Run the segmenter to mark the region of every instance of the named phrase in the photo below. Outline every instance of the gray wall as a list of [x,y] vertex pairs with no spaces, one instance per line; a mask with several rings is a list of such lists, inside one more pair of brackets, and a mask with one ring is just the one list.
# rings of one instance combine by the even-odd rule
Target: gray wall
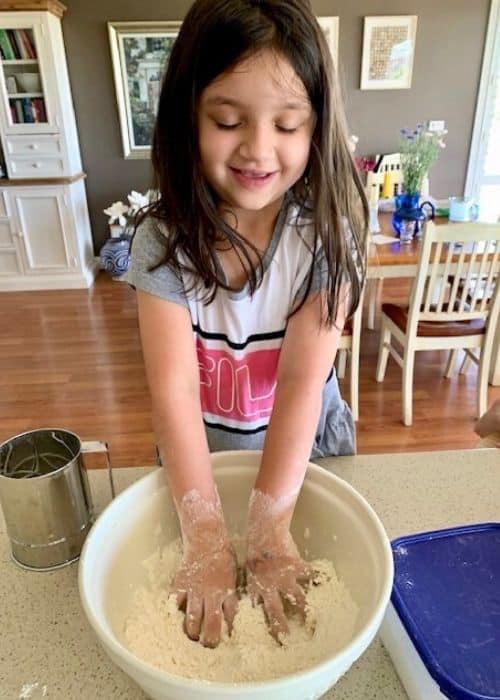
[[[409,127],[427,119],[444,119],[448,128],[447,147],[431,172],[431,191],[434,196],[441,197],[463,193],[490,1],[489,0],[314,0],[313,7],[318,15],[337,15],[340,19],[340,65],[351,131],[359,137],[358,154],[397,151],[399,130],[403,126]],[[151,183],[151,170],[148,161],[123,160],[106,22],[115,21],[183,19],[191,0],[168,0],[164,3],[146,0],[65,0],[68,10],[63,20],[63,27],[84,168],[87,175],[87,192],[96,252],[107,235],[107,219],[101,210],[116,199],[124,200],[131,189],[146,190]],[[359,86],[364,15],[391,15],[416,14],[418,18],[416,50],[411,90],[377,91],[360,91]]]

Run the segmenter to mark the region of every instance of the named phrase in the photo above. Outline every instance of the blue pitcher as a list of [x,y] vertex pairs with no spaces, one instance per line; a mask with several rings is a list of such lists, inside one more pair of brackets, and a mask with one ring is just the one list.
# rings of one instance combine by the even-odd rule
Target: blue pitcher
[[421,233],[422,225],[426,220],[435,218],[435,206],[429,201],[420,202],[420,193],[409,194],[405,193],[395,196],[396,209],[392,217],[392,226],[397,235],[401,238],[401,242],[407,242],[415,236],[419,236]]

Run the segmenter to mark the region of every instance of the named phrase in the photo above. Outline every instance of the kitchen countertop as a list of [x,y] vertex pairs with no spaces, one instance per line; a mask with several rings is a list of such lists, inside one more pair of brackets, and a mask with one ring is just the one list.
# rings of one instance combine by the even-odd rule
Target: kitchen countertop
[[[50,572],[34,572],[22,570],[12,562],[3,518],[0,512],[0,700],[49,698],[55,700],[143,700],[147,697],[103,652],[80,607],[77,583],[78,563]],[[368,500],[382,520],[390,538],[422,531],[463,524],[500,521],[500,451],[491,449],[437,452],[426,452],[389,455],[385,454],[323,459],[319,463],[350,483]],[[324,700],[407,700],[407,696],[378,637],[363,655],[329,693],[324,696]],[[96,509],[99,513],[111,498],[105,470],[91,470],[89,474]],[[149,472],[153,467],[114,470],[117,493]]]

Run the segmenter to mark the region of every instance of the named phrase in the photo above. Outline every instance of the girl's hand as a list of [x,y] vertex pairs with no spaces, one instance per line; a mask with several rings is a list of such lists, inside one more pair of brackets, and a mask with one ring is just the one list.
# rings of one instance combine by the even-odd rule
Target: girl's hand
[[185,495],[178,510],[180,517],[184,548],[183,560],[173,582],[173,591],[176,595],[178,607],[185,610],[185,631],[190,639],[201,642],[204,646],[215,648],[220,642],[223,614],[230,632],[237,607],[236,581],[237,573],[236,557],[228,538],[219,502],[212,504],[205,502],[194,490]]
[[292,504],[274,500],[271,496],[253,490],[250,503],[247,536],[247,557],[246,561],[247,591],[255,604],[262,602],[271,633],[279,643],[281,636],[288,633],[289,629],[285,612],[284,600],[305,620],[306,599],[301,585],[311,580],[313,573],[312,569],[301,557],[289,531],[289,527],[295,499]]
[[179,608],[185,609],[185,631],[189,638],[195,641],[200,640],[204,646],[215,648],[220,642],[222,623],[222,615],[224,615],[230,632],[237,606],[236,587],[236,567],[235,556],[230,543],[221,541],[208,549],[204,546],[191,545],[186,548],[180,568],[175,577],[173,586]]

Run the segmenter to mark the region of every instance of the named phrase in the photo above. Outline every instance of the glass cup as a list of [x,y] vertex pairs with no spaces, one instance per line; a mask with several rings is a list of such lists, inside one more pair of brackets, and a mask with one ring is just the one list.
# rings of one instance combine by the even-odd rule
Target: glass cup
[[479,214],[479,208],[478,206],[471,197],[456,197],[454,196],[449,198],[449,220],[455,222],[462,222],[477,221]]
[[409,244],[413,240],[415,233],[415,226],[416,222],[413,220],[403,220],[401,223],[400,234],[399,238],[401,244]]

